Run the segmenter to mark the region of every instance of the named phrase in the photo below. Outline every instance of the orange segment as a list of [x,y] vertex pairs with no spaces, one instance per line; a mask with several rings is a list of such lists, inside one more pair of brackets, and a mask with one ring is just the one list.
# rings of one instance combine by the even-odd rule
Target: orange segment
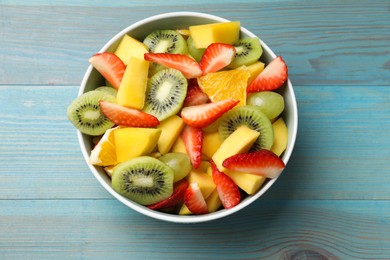
[[241,67],[233,70],[221,71],[213,73],[209,73],[203,76],[198,78],[198,83],[203,92],[207,94],[212,102],[222,101],[220,100],[235,99],[240,100],[240,103],[236,106],[241,106],[246,105],[246,90],[248,78],[250,77],[250,73],[246,67]]
[[105,166],[116,165],[117,163],[116,153],[115,146],[114,128],[107,130],[101,139],[91,152],[90,158],[89,159],[89,163],[93,165],[101,166]]

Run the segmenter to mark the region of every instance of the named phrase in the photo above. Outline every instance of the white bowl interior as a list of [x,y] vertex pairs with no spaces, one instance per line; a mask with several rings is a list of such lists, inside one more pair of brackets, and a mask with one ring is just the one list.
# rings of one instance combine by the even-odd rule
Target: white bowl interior
[[[113,37],[99,52],[110,51],[114,51],[124,34],[127,34],[141,41],[151,32],[158,29],[176,29],[185,28],[192,25],[229,21],[223,18],[208,14],[191,12],[176,12],[158,15],[142,20],[126,28]],[[112,189],[110,179],[102,168],[93,166],[88,164],[89,168],[100,183],[107,191],[124,204],[140,213],[156,219],[172,222],[183,223],[192,223],[203,222],[221,218],[234,213],[249,205],[265,193],[277,179],[268,180],[257,193],[242,200],[240,204],[233,208],[228,210],[223,209],[216,212],[197,216],[185,216],[169,214],[151,210],[128,199],[117,193]],[[298,120],[296,99],[291,82],[289,80],[277,91],[284,96],[285,102],[285,110],[283,113],[283,117],[289,130],[288,135],[288,145],[286,150],[282,156],[283,161],[287,164],[294,147],[297,131]],[[90,65],[85,74],[79,91],[79,95],[95,88],[105,83],[104,78]],[[78,137],[81,149],[84,157],[87,163],[92,147],[92,142],[91,137],[78,132]],[[263,53],[261,60],[267,64],[276,56],[268,46],[262,40]],[[241,36],[257,37],[255,35],[241,26]]]

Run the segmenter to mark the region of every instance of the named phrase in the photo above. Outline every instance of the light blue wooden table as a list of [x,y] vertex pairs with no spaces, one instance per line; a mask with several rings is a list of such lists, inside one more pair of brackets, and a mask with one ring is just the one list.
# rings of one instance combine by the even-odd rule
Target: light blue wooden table
[[[183,1],[137,1],[133,0],[101,1],[72,0],[64,1],[36,1],[0,0],[0,259],[264,259],[390,259],[390,2],[386,0],[362,1],[310,1],[290,0],[268,1],[256,0],[238,1],[200,0],[187,4]],[[297,98],[299,110],[299,130],[295,150],[285,171],[278,181],[263,198],[242,211],[222,220],[193,225],[173,224],[148,218],[124,206],[105,191],[90,172],[83,158],[78,144],[75,130],[66,118],[65,109],[76,95],[90,56],[96,52],[115,34],[136,21],[160,13],[173,11],[197,11],[222,16],[228,19],[241,21],[242,25],[256,34],[286,60]]]

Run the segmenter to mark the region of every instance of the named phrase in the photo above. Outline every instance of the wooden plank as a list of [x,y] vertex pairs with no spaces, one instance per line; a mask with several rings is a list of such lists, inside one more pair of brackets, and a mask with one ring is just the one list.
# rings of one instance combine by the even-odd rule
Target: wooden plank
[[388,0],[363,1],[333,1],[227,1],[223,4],[218,2],[198,1],[188,4],[175,4],[171,1],[164,2],[158,9],[150,7],[151,2],[141,2],[115,1],[114,5],[100,1],[93,6],[85,1],[58,2],[56,6],[42,5],[43,1],[38,1],[27,4],[22,1],[3,1],[1,6],[0,49],[2,84],[29,84],[74,85],[79,84],[88,65],[87,59],[96,52],[115,34],[136,21],[158,13],[187,10],[211,13],[233,20],[240,20],[243,26],[255,33],[288,62],[291,80],[298,85],[330,85],[334,84],[351,85],[388,85],[389,79],[390,54],[388,50],[390,39],[390,17],[387,12]]
[[191,225],[167,223],[143,216],[115,201],[105,200],[42,200],[38,201],[22,200],[1,200],[0,205],[0,258],[4,259],[28,257],[30,259],[76,258],[127,259],[307,259],[374,259],[387,258],[390,254],[389,201],[296,201],[292,200],[260,201],[245,209],[225,219],[204,223]]
[[[306,86],[298,86],[295,88],[299,110],[299,130],[295,150],[285,172],[267,195],[265,199],[390,199],[389,183],[390,133],[384,129],[389,129],[390,101],[390,87]],[[0,199],[34,199],[65,198],[69,199],[82,198],[112,198],[93,177],[82,157],[76,136],[76,131],[66,117],[66,107],[77,94],[78,86],[0,86],[0,154],[1,166]]]

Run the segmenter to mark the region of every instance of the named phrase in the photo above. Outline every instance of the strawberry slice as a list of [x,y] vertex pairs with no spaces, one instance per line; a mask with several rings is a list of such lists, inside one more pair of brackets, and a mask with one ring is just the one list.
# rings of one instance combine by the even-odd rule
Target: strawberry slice
[[213,43],[208,46],[205,51],[199,63],[204,75],[211,72],[215,72],[225,67],[230,64],[235,57],[236,49],[232,45],[221,43]]
[[189,57],[185,55],[181,54],[159,53],[144,53],[144,60],[155,62],[164,66],[170,68],[178,70],[182,72],[185,78],[189,79],[198,77],[202,75],[202,71],[199,65],[196,61]]
[[264,70],[257,76],[247,88],[247,93],[262,91],[267,91],[274,90],[282,86],[285,81],[287,80],[288,76],[288,69],[286,64],[282,57],[278,56],[266,66]]
[[99,53],[92,56],[89,60],[90,64],[111,84],[114,88],[118,90],[120,85],[126,68],[124,64],[120,58],[114,54],[107,52]]
[[197,82],[197,79],[190,79],[189,82],[187,89],[187,94],[183,104],[183,107],[204,104],[210,101],[208,95],[203,92],[199,86]]
[[144,112],[134,109],[126,107],[106,101],[102,100],[99,103],[102,113],[111,121],[117,125],[135,127],[153,127],[159,125],[159,120],[154,116]]
[[268,150],[263,149],[255,152],[234,155],[224,160],[222,165],[226,168],[232,170],[236,171],[243,172],[264,176],[270,178],[275,178],[279,176],[285,167],[284,163],[277,155],[272,152]]
[[241,101],[237,100],[230,99],[228,100],[224,100],[212,103],[208,103],[194,106],[184,107],[181,112],[181,116],[183,120],[187,125],[198,128],[202,128],[207,126],[214,122],[226,112],[228,111],[238,104]]
[[156,210],[161,209],[172,207],[174,207],[180,205],[184,202],[184,195],[189,185],[187,179],[182,179],[184,180],[179,181],[174,184],[174,188],[173,193],[170,197],[166,199],[151,205],[147,206],[150,209]]
[[187,153],[189,156],[194,169],[195,169],[199,168],[201,160],[202,143],[203,139],[203,133],[201,129],[192,127],[187,125],[186,125],[183,130],[181,137],[183,141],[186,148]]
[[199,214],[204,214],[208,213],[208,210],[206,202],[200,190],[198,183],[195,182],[190,184],[188,188],[186,190],[184,197],[184,203],[190,211],[194,214],[201,215]]
[[212,175],[218,194],[223,206],[227,209],[231,208],[235,206],[240,202],[241,198],[240,191],[238,187],[231,178],[222,172],[220,172],[213,161],[210,161],[210,162],[212,169]]

